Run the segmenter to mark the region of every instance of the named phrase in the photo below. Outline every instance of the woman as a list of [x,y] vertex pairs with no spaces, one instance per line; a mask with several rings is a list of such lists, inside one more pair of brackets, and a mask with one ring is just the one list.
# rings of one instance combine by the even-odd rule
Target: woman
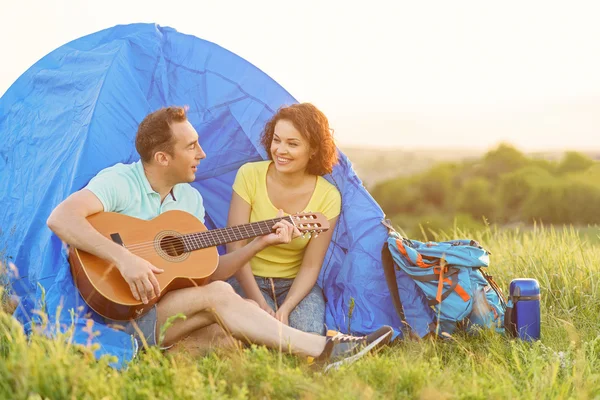
[[[337,161],[337,153],[327,118],[312,104],[304,103],[282,108],[266,125],[261,138],[261,142],[268,154],[269,160],[245,164],[239,169],[234,184],[228,222],[229,226],[274,218],[282,209],[285,214],[310,211],[323,213],[330,222],[330,229],[317,237],[307,238],[300,237],[285,245],[272,246],[260,252],[229,281],[240,295],[256,302],[263,309],[281,321],[297,329],[318,334],[324,334],[325,303],[322,290],[316,283],[341,207],[341,199],[339,191],[321,176],[330,172]],[[228,252],[240,247],[244,243],[239,242],[228,245]]]

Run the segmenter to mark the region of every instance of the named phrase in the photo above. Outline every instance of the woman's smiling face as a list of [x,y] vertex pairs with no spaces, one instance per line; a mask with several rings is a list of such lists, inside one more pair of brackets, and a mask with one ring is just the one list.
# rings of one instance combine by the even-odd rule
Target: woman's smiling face
[[311,151],[308,140],[300,133],[290,121],[283,119],[277,122],[274,129],[274,133],[270,148],[273,161],[278,172],[287,173],[293,173],[301,171],[305,171],[310,159]]

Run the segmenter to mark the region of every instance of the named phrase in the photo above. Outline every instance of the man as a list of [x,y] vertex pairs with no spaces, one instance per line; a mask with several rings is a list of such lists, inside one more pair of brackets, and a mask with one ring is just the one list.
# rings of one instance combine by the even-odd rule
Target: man
[[[119,164],[101,171],[85,188],[71,195],[54,209],[47,222],[50,229],[68,244],[112,262],[119,270],[137,301],[147,302],[160,294],[160,288],[155,275],[163,271],[98,233],[85,218],[100,211],[117,212],[147,220],[154,218],[164,211],[176,209],[191,213],[204,222],[204,211],[202,197],[189,183],[194,181],[197,167],[206,156],[198,141],[198,134],[188,120],[184,108],[168,107],[149,114],[139,126],[136,138],[136,148],[142,160],[129,165]],[[234,252],[220,257],[218,266],[211,278],[212,282],[204,286],[179,289],[165,294],[147,314],[124,325],[125,331],[139,338],[141,334],[148,345],[157,345],[157,329],[171,316],[181,313],[187,316],[185,320],[179,319],[168,329],[161,345],[168,347],[188,337],[201,341],[209,338],[220,329],[217,323],[236,338],[275,348],[288,347],[293,353],[311,357],[328,364],[328,368],[355,359],[372,348],[388,343],[392,333],[391,327],[384,327],[367,337],[359,338],[340,334],[323,337],[299,331],[281,323],[260,308],[238,296],[224,280],[231,276],[257,253],[269,245],[288,243],[300,233],[290,222],[281,221],[273,226],[273,233],[257,238]]]

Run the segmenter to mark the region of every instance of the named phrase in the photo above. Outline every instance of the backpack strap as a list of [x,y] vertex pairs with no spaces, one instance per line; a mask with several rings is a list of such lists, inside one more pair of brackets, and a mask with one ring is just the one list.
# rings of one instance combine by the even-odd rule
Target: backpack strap
[[441,272],[427,275],[408,275],[414,280],[423,282],[438,281],[450,284],[450,287],[438,298],[428,300],[429,306],[434,306],[440,303],[448,297],[452,292],[456,291],[463,301],[467,301],[471,298],[458,283],[458,277],[459,269],[454,267],[449,267],[447,274],[442,276]]
[[481,268],[480,267],[479,271],[489,284],[491,288],[495,291],[498,296],[502,306],[506,309],[507,305],[506,299],[499,286],[495,281],[491,275],[490,275]]
[[[441,278],[439,273],[433,273],[435,274],[421,275],[408,275],[414,280],[420,281],[422,282],[437,281]],[[443,276],[447,278],[457,274],[460,270],[457,268],[452,268],[452,267],[448,269],[448,273]],[[450,289],[452,290],[457,286],[455,285]]]
[[504,321],[504,327],[509,337],[517,337],[517,330],[513,315],[514,311],[514,306],[511,301],[509,303],[505,310]]
[[384,272],[386,279],[389,291],[395,308],[397,313],[400,318],[402,323],[405,323],[405,316],[399,294],[396,277],[395,270],[394,262],[386,241],[382,248],[382,260]]
[[439,300],[436,298],[428,300],[428,306],[434,306],[440,303],[446,299],[451,293],[457,289],[458,285],[458,277],[454,276],[458,274],[459,270],[458,268],[449,268],[447,273],[444,277],[439,273],[432,274],[426,275],[408,275],[414,280],[424,282],[437,281],[450,282],[450,287],[440,296]]
[[[400,299],[395,270],[395,264],[393,258],[389,249],[387,239],[383,245],[381,255],[382,253],[382,261],[384,272],[390,295],[396,311],[402,323],[407,325],[402,303]],[[388,236],[395,232],[390,219],[385,219],[380,222],[388,229]]]

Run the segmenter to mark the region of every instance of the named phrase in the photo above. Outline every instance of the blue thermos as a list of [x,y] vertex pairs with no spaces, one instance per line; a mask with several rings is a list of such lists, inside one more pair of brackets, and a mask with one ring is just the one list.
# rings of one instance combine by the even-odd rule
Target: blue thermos
[[514,337],[527,341],[539,340],[541,335],[540,287],[538,283],[535,279],[521,278],[512,280],[510,284],[510,294],[505,317],[505,327],[508,333]]

